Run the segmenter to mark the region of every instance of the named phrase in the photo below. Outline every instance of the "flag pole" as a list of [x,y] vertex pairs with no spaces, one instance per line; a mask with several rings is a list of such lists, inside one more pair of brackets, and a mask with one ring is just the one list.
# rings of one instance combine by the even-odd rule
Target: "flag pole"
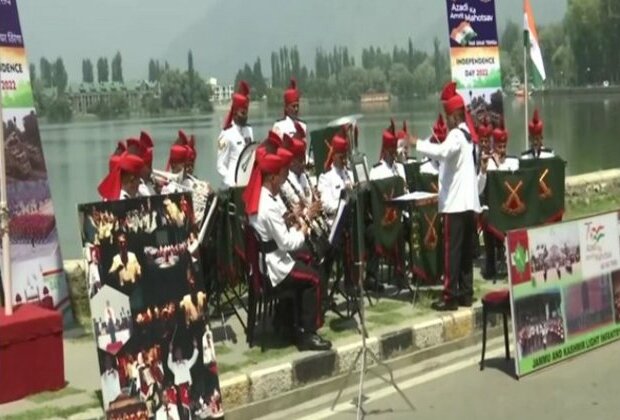
[[527,55],[530,43],[527,16],[525,12],[525,0],[524,1],[524,51],[523,55],[524,77],[524,86],[523,90],[525,105],[524,128],[525,126],[525,150],[527,150],[529,146],[529,141],[528,118],[529,118],[528,107],[529,98],[528,91],[528,78],[527,63],[528,65]]
[[0,234],[2,238],[2,277],[4,296],[4,305],[5,313],[8,317],[13,314],[12,301],[11,278],[10,238],[9,240],[9,213],[7,205],[8,200],[7,196],[6,173],[5,154],[4,127],[4,121],[2,117],[2,93],[0,89],[0,138],[1,142],[0,147]]

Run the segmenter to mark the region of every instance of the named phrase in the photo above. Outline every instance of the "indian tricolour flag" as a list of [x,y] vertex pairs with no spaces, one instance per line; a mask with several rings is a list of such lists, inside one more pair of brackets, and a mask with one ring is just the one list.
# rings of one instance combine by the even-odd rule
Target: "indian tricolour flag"
[[467,45],[471,40],[477,36],[476,32],[473,29],[469,22],[463,20],[458,26],[453,29],[450,35],[453,40],[460,45]]
[[529,55],[532,62],[534,72],[533,77],[534,81],[540,83],[546,79],[546,76],[543,59],[541,51],[532,8],[529,0],[524,0],[524,38],[525,48],[529,50]]

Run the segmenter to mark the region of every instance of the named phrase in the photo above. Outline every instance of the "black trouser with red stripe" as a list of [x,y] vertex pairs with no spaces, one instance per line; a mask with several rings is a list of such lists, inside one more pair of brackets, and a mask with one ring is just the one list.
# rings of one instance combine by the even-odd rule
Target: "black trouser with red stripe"
[[475,215],[473,211],[458,213],[443,213],[443,220],[444,242],[444,284],[443,297],[445,302],[451,302],[458,298],[469,299],[473,298],[473,261],[472,238],[475,233],[476,228]]
[[283,290],[289,290],[294,291],[295,297],[294,306],[295,314],[295,318],[299,323],[298,327],[302,328],[307,332],[315,332],[320,326],[321,278],[318,271],[303,263],[296,261],[289,275],[282,281],[278,284],[277,288]]

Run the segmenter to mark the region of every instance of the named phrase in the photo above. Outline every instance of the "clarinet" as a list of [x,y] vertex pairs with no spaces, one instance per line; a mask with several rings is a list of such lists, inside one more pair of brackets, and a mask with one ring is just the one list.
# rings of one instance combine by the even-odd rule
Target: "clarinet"
[[[324,216],[321,210],[321,214],[314,220],[308,225],[312,228],[317,231],[316,234],[322,235],[329,236],[329,230],[324,219]],[[291,187],[293,191],[297,197],[300,203],[303,203],[304,198],[301,193],[290,180],[287,179],[286,183],[287,182]],[[313,194],[313,201],[314,199],[314,192]]]
[[[310,227],[310,235],[306,239],[306,243],[315,260],[320,263],[324,259],[325,253],[319,245],[317,240],[320,237],[317,233],[315,229],[305,216],[301,216],[299,222],[300,225],[305,224]],[[288,199],[284,194],[280,194],[283,202],[289,213],[294,214],[292,203]]]

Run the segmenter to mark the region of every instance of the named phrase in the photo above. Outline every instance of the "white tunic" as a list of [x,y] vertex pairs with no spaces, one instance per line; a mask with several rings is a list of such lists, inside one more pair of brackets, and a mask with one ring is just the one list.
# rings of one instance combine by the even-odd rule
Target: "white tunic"
[[404,166],[401,162],[394,162],[391,166],[383,159],[371,169],[369,176],[370,180],[378,180],[387,178],[395,176],[400,176],[404,180],[406,186],[406,178]]
[[352,171],[343,169],[339,170],[334,166],[332,166],[331,170],[320,175],[318,181],[318,190],[320,194],[323,208],[327,215],[333,216],[338,209],[341,195],[341,191],[346,190],[346,183],[353,183],[353,175]]
[[522,159],[531,159],[538,158],[543,159],[548,158],[555,157],[555,153],[552,149],[544,148],[544,147],[539,150],[538,156],[534,150],[535,149],[530,149],[522,153],[521,158]]
[[299,176],[292,171],[289,171],[288,177],[281,188],[281,193],[285,195],[294,204],[298,204],[301,197],[305,206],[312,204],[312,193],[309,179],[303,171]]
[[[277,133],[282,137],[285,133],[292,137],[296,132],[295,124],[293,123],[296,121],[289,116],[284,116],[286,117],[275,122],[271,130]],[[307,134],[307,127],[306,123],[300,120],[296,120],[303,128],[305,133]]]
[[218,139],[218,145],[217,168],[218,172],[222,178],[225,186],[230,187],[235,185],[235,173],[239,157],[245,146],[253,141],[253,132],[251,126],[238,126],[233,122],[231,127],[222,131]]
[[295,262],[289,252],[297,250],[305,243],[305,237],[302,232],[296,229],[287,229],[281,211],[281,207],[276,196],[272,195],[268,188],[262,187],[257,215],[250,216],[249,222],[259,236],[260,240],[266,242],[274,240],[277,246],[277,250],[265,254],[265,259],[267,274],[273,286],[277,286],[290,272],[293,268]]
[[150,183],[147,183],[143,180],[141,180],[138,191],[140,196],[144,196],[145,197],[150,196],[154,196],[157,194],[156,193],[153,187]]
[[458,128],[452,129],[443,143],[439,144],[433,144],[428,141],[419,141],[416,145],[417,150],[431,159],[439,161],[439,203],[438,208],[440,213],[458,213],[468,211],[473,211],[480,213],[481,209],[479,199],[477,176],[473,157],[474,147],[472,143],[467,141],[462,129],[468,132],[466,123],[461,123]]

